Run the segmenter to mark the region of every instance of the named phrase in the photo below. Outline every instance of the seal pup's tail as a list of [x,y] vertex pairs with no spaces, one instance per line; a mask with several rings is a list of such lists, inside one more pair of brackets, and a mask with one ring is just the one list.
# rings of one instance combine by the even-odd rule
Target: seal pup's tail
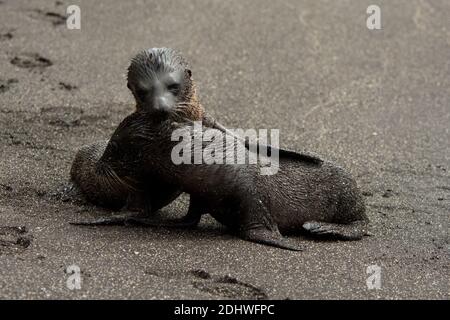
[[366,236],[372,235],[368,231],[368,220],[357,220],[347,224],[342,224],[323,222],[313,221],[309,221],[303,224],[303,228],[311,234],[317,236],[334,238],[342,240],[359,240]]

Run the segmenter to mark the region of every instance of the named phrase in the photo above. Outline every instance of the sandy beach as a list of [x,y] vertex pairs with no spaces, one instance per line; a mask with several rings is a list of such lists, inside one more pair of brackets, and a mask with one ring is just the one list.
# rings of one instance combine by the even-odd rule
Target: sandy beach
[[[381,10],[382,30],[369,30],[366,26],[366,8],[375,1],[344,0],[340,1],[200,1],[87,1],[1,0],[0,6],[0,299],[439,299],[448,299],[449,293],[450,134],[450,2],[443,0],[422,1],[416,0],[376,1]],[[81,146],[109,137],[123,118],[134,110],[133,98],[126,86],[126,70],[130,60],[138,51],[151,47],[171,47],[181,51],[190,64],[203,106],[219,121],[230,128],[257,128],[280,129],[280,145],[291,149],[312,151],[343,166],[355,177],[365,197],[372,235],[360,241],[319,241],[302,236],[290,236],[291,241],[305,244],[305,252],[292,252],[243,241],[231,235],[210,217],[204,217],[196,230],[175,230],[125,226],[85,227],[70,225],[70,221],[110,214],[107,210],[84,204],[64,202],[52,195],[68,180],[73,157]],[[66,7],[75,3],[81,8],[81,30],[71,30],[66,27]],[[183,196],[161,212],[162,217],[181,217],[187,210],[188,198]],[[81,268],[81,290],[69,290],[67,268],[72,264]],[[379,289],[368,288],[367,280],[374,265],[380,269],[381,285]]]

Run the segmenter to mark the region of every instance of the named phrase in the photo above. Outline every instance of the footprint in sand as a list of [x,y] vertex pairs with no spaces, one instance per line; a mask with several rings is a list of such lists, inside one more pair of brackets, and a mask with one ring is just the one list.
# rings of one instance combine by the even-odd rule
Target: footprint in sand
[[16,79],[0,79],[0,94],[5,92],[9,90],[13,84],[18,82],[18,80]]
[[10,40],[14,37],[12,33],[13,32],[8,31],[10,32],[6,32],[0,33],[0,41],[3,41]]
[[60,89],[67,90],[67,91],[71,91],[79,88],[78,87],[78,86],[64,82],[60,81],[58,85]]
[[77,107],[73,107],[56,106],[52,107],[46,107],[41,109],[41,119],[42,119],[51,126],[64,127],[68,128],[73,127],[83,126],[95,123],[109,119],[109,115],[105,114],[85,114],[84,109]]
[[42,69],[50,66],[53,64],[50,59],[45,58],[40,55],[36,53],[23,53],[18,55],[17,55],[10,60],[11,64],[21,68],[34,69]]
[[64,25],[66,22],[66,16],[63,15],[59,13],[50,11],[46,11],[39,9],[37,9],[32,11],[31,17],[45,21],[51,22],[55,27],[60,25]]
[[[197,289],[203,292],[213,295],[226,298],[235,299],[253,299],[258,300],[267,299],[266,293],[261,289],[248,283],[242,282],[233,277],[227,276],[215,276],[211,277],[209,273],[207,278],[197,275],[201,279],[190,283]],[[198,270],[194,272],[201,272],[202,275],[207,273],[201,270]]]
[[164,270],[147,270],[146,273],[156,276],[166,278],[172,278],[181,279],[189,281],[192,286],[198,290],[211,295],[224,298],[237,299],[248,299],[259,300],[268,298],[267,294],[261,289],[251,284],[240,281],[233,277],[227,275],[223,276],[217,275],[212,275],[203,270],[176,271]]
[[26,227],[20,226],[21,227],[13,226],[0,226],[0,255],[7,254],[19,253],[23,251],[30,246],[31,242],[31,238],[27,231]]

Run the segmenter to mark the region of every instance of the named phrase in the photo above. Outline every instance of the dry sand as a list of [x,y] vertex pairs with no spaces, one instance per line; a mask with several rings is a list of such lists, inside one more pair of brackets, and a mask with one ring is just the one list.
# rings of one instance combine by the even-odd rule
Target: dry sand
[[[450,91],[450,3],[445,0],[423,1],[414,0],[376,1],[382,10],[382,30],[370,31],[365,27],[366,9],[373,1],[197,1],[76,1],[81,7],[81,30],[67,30],[64,21],[65,8],[71,1],[49,1],[1,0],[0,8],[0,298],[156,298],[160,299],[187,298],[267,298],[271,299],[350,298],[412,298],[449,299],[448,233],[450,204],[449,151]],[[278,128],[282,146],[314,151],[341,164],[354,174],[366,197],[373,236],[354,242],[315,241],[300,236],[291,239],[306,244],[305,252],[291,252],[242,241],[229,235],[210,218],[203,219],[198,230],[188,231],[126,227],[85,228],[69,225],[70,220],[107,213],[98,208],[62,202],[50,195],[68,179],[71,162],[77,149],[84,144],[109,137],[122,118],[133,110],[132,98],[126,87],[125,72],[130,58],[140,49],[159,46],[176,47],[189,59],[205,107],[221,122],[232,128]],[[82,289],[71,291],[66,286],[66,267],[77,264],[82,269]],[[366,268],[373,263],[381,267],[381,290],[368,290]],[[163,211],[165,216],[183,215],[187,202],[181,199]]]

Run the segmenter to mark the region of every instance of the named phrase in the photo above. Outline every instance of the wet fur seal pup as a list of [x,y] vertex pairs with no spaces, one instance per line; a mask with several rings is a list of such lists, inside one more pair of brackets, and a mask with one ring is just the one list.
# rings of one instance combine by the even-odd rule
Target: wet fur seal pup
[[[156,114],[171,111],[173,119],[182,120],[202,121],[204,126],[230,133],[226,128],[205,112],[198,99],[196,86],[192,78],[192,73],[182,55],[173,49],[165,48],[154,48],[141,52],[133,58],[128,69],[127,80],[127,86],[135,99],[137,112],[143,112],[150,111]],[[129,178],[133,169],[133,159],[122,163],[124,175],[119,179],[117,174],[108,165],[108,159],[102,156],[108,141],[101,141],[82,147],[78,152],[73,162],[71,170],[71,180],[74,185],[67,188],[80,190],[90,202],[108,208],[119,209],[125,206],[129,207],[140,208],[148,214],[155,211],[168,204],[180,194],[180,190],[175,190],[171,185],[160,189],[160,182],[147,177],[144,183]],[[278,149],[268,146],[269,154],[275,150],[279,152],[280,157],[291,157],[300,161],[307,161],[318,164],[323,160],[311,154],[301,153],[284,149]],[[94,220],[89,224],[101,224],[120,223],[125,222],[116,217]],[[244,141],[248,149],[252,146],[248,141]],[[257,144],[261,148],[267,146]],[[124,174],[128,171],[130,175]]]
[[[225,127],[208,114],[200,103],[197,93],[197,89],[192,77],[192,72],[183,56],[178,51],[168,48],[154,48],[140,52],[134,57],[128,70],[128,77],[127,85],[134,97],[136,102],[136,111],[145,111],[157,114],[171,112],[173,120],[183,120],[202,121],[206,127],[214,128],[234,136],[238,139],[244,141],[247,148],[253,147],[251,142],[235,135]],[[323,160],[313,154],[284,149],[257,143],[256,148],[267,148],[269,154],[276,151],[283,157],[291,157],[303,161],[307,161],[318,164]]]
[[78,151],[72,163],[70,174],[71,181],[73,185],[68,186],[66,192],[74,192],[72,188],[78,189],[89,202],[104,207],[117,210],[123,207],[127,201],[128,195],[127,188],[121,184],[109,183],[115,179],[114,175],[110,176],[103,170],[99,167],[97,167],[97,163],[103,154],[109,141],[103,140],[81,147]]
[[[77,195],[81,193],[88,201],[96,205],[116,210],[133,208],[142,210],[142,215],[149,215],[167,205],[179,196],[181,192],[169,186],[162,187],[160,182],[147,177],[144,185],[137,180],[132,181],[125,175],[120,178],[108,165],[108,160],[102,157],[108,141],[97,141],[80,149],[75,156],[70,172],[71,184],[65,188],[69,192]],[[127,86],[135,99],[136,111],[141,111],[146,109],[148,105],[157,110],[178,106],[180,117],[184,117],[194,120],[203,120],[211,126],[215,126],[215,120],[211,117],[207,116],[197,97],[196,87],[184,58],[177,51],[167,48],[154,48],[141,52],[132,59],[127,75]],[[124,223],[124,218],[118,216],[101,218],[89,224],[107,224]],[[123,162],[123,172],[133,172],[133,158],[127,162]]]
[[[180,142],[170,141],[173,130],[185,130],[192,138],[188,143],[199,141],[206,127],[202,127],[202,132],[195,131],[191,120],[178,117],[176,110],[170,109],[164,111],[148,109],[144,111],[137,111],[123,120],[114,133],[102,157],[108,159],[108,165],[120,177],[131,172],[122,172],[120,163],[134,159],[136,177],[156,176],[158,180],[170,185],[176,185],[180,190],[189,194],[196,204],[191,206],[186,216],[178,222],[165,223],[169,226],[195,226],[199,221],[202,214],[208,213],[243,239],[290,250],[302,250],[299,246],[291,243],[281,235],[305,230],[313,235],[327,236],[347,240],[361,239],[367,232],[368,220],[366,216],[364,200],[354,180],[343,169],[328,161],[318,164],[287,157],[280,157],[279,172],[273,175],[260,175],[260,164],[225,164],[226,154],[235,150],[242,141],[236,139],[231,147],[224,141],[214,140],[215,148],[223,148],[224,164],[174,164],[171,157],[172,150]],[[158,226],[162,223],[137,218],[130,221],[143,225]]]
[[[130,178],[133,174],[133,160],[128,158],[126,163],[120,164],[126,169],[120,178],[104,161],[100,161],[108,143],[106,139],[83,147],[78,151],[73,162],[70,173],[72,182],[75,187],[79,189],[86,199],[93,204],[114,210],[119,210],[125,207],[130,210],[141,210],[143,215],[156,211],[169,204],[179,196],[181,192],[177,187],[165,184],[161,181],[157,183],[141,183],[144,181],[152,181],[151,177],[147,177],[141,181]],[[111,224],[122,221],[120,216],[103,219],[103,224]],[[128,171],[129,174],[124,173]]]
[[[173,147],[169,134],[176,128],[192,127],[192,121],[203,120],[203,126],[216,128],[229,134],[227,130],[209,120],[202,109],[189,110],[199,100],[190,94],[184,82],[186,78],[191,79],[191,72],[185,68],[176,72],[167,71],[169,57],[154,53],[162,52],[167,53],[167,49],[152,49],[141,54],[137,59],[139,70],[136,82],[129,80],[128,86],[135,97],[137,104],[136,112],[125,119],[116,130],[95,167],[108,167],[108,174],[96,169],[95,173],[104,177],[112,174],[117,177],[116,181],[124,181],[134,189],[147,184],[163,183],[173,187],[176,195],[182,191],[190,194],[191,202],[187,215],[179,221],[151,221],[145,218],[131,217],[120,220],[152,226],[192,227],[198,223],[202,214],[209,213],[220,222],[237,232],[244,239],[288,249],[297,250],[301,248],[288,242],[280,234],[305,230],[315,235],[331,236],[343,239],[360,239],[366,232],[367,222],[364,203],[354,180],[340,168],[317,157],[280,149],[280,172],[273,176],[259,176],[258,165],[184,165],[176,166],[171,162],[169,150]],[[111,220],[100,220],[80,224],[108,224]],[[156,77],[156,88],[151,84]],[[237,139],[235,143],[248,143]],[[177,97],[182,93],[183,100]],[[205,180],[205,185],[198,183]]]

